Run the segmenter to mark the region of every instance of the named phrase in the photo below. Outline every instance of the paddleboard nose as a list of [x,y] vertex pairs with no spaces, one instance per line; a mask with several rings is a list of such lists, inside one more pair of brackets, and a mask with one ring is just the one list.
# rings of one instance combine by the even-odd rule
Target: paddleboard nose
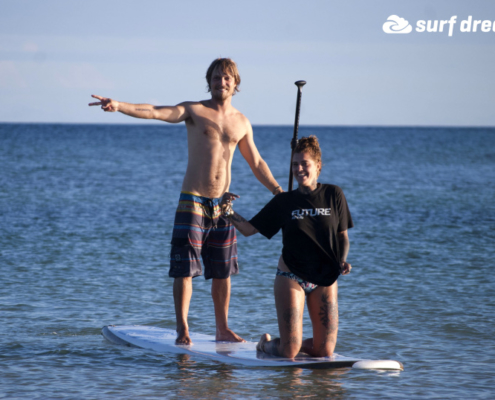
[[404,370],[403,364],[397,361],[391,360],[362,360],[353,364],[351,368],[362,369],[387,370]]

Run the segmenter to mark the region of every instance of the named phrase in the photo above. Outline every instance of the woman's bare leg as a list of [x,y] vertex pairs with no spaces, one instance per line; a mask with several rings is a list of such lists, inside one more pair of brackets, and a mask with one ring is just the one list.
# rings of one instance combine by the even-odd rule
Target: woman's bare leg
[[312,322],[313,330],[313,338],[307,339],[303,342],[301,350],[311,356],[320,357],[328,356],[332,355],[336,345],[338,329],[338,286],[336,281],[332,286],[328,287],[319,286],[307,296],[308,308],[309,314]]
[[263,334],[257,347],[259,351],[263,351],[266,353],[282,357],[293,358],[298,354],[302,344],[302,320],[304,308],[305,294],[301,287],[297,282],[282,276],[276,276],[275,281],[274,290],[280,337],[272,340],[269,334]]

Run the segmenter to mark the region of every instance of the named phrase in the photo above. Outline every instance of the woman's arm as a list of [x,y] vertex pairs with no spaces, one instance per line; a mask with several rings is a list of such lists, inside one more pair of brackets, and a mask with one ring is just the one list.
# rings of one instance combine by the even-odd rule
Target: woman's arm
[[229,216],[229,218],[240,233],[247,237],[252,235],[258,233],[258,230],[250,223],[240,215],[234,211],[232,209],[232,213]]
[[350,264],[346,262],[350,246],[350,242],[348,236],[347,230],[338,233],[338,239],[340,254],[340,259],[341,275],[345,275],[349,274],[352,268]]
[[258,230],[250,223],[244,218],[232,209],[232,201],[233,201],[240,196],[232,193],[226,192],[223,196],[220,205],[223,214],[229,218],[238,231],[246,237],[258,233]]

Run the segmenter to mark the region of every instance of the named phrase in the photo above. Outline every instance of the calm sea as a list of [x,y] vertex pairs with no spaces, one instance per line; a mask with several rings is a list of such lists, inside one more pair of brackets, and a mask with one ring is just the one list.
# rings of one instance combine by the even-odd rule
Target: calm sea
[[[350,231],[352,274],[339,280],[340,326],[336,352],[343,355],[377,359],[397,359],[406,366],[403,372],[242,368],[203,359],[116,346],[105,341],[99,333],[106,324],[143,324],[175,328],[168,260],[172,223],[187,159],[185,126],[164,125],[88,125],[0,124],[0,398],[19,399],[230,398],[312,398],[365,399],[373,398],[486,399],[495,397],[495,129],[443,128],[403,128],[301,127],[300,135],[316,134],[322,143],[324,166],[320,181],[340,185],[345,192],[356,227]],[[281,241],[280,234],[270,241],[260,237],[238,238],[241,273],[232,279],[230,326],[247,340],[257,340],[262,333],[278,334],[272,287]],[[256,144],[278,181],[287,188],[292,127],[254,127]],[[234,156],[232,191],[242,196],[235,208],[249,218],[272,197],[257,181],[239,152]],[[193,331],[214,334],[214,319],[209,282],[196,278],[190,314],[190,326]],[[311,333],[309,319],[305,317],[305,335]]]

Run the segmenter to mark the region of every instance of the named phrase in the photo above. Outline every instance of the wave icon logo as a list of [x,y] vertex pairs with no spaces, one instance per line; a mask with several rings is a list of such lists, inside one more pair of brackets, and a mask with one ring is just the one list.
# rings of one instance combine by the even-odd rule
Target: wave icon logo
[[383,25],[383,32],[390,34],[406,34],[412,32],[412,27],[407,20],[396,15],[391,15]]

